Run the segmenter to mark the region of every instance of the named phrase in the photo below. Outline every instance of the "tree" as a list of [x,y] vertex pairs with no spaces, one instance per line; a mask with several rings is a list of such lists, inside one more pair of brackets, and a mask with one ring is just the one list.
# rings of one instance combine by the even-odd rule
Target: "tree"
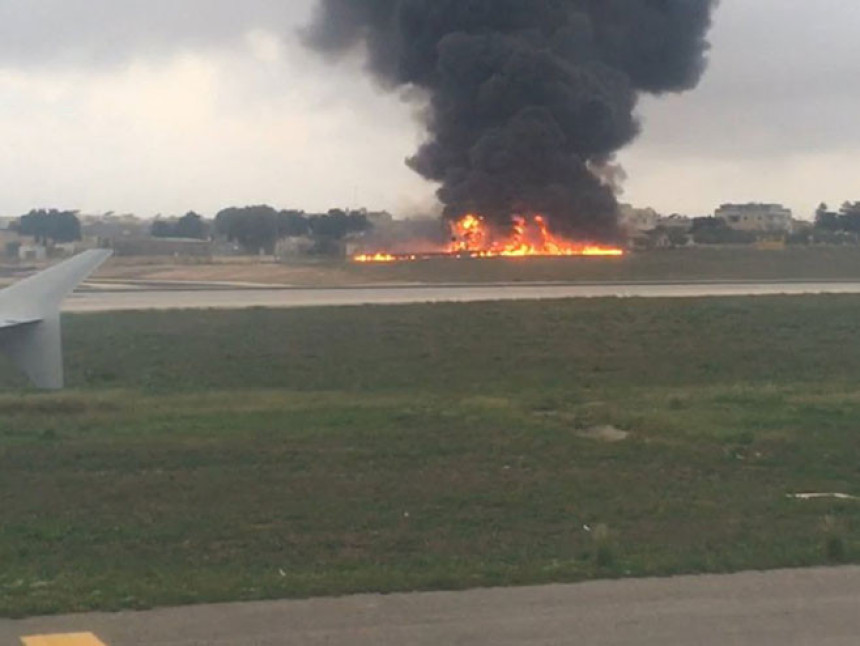
[[815,212],[815,228],[824,230],[825,231],[836,231],[839,227],[839,214],[828,209],[827,205],[823,201]]
[[840,229],[839,214],[834,212],[829,211],[827,203],[822,203],[816,211],[815,228],[826,231],[836,231]]
[[240,208],[236,207],[225,209],[218,213],[215,220],[215,229],[217,234],[240,244],[246,252],[257,254],[262,252],[273,253],[278,240],[288,238],[313,237],[316,254],[334,254],[344,246],[340,243],[350,235],[368,231],[373,227],[364,212],[350,212],[334,209],[325,214],[308,215],[299,210],[284,210],[279,212],[270,206],[262,205]]
[[753,244],[756,240],[756,235],[751,232],[732,229],[723,219],[711,217],[700,217],[693,220],[691,231],[694,240],[697,244],[708,245],[733,244]]
[[151,235],[156,238],[173,238],[174,224],[170,221],[157,218],[153,223],[150,230]]
[[270,206],[261,205],[241,208],[231,208],[225,209],[218,213],[215,220],[215,226],[217,233],[240,245],[246,252],[259,255],[261,253],[273,254],[279,235],[279,221],[278,212]]
[[373,228],[364,212],[346,212],[340,209],[333,209],[324,215],[315,215],[310,218],[309,223],[311,234],[314,240],[314,253],[321,255],[337,255],[343,253],[343,241],[350,235],[368,231]]
[[207,238],[207,225],[202,216],[192,211],[177,220],[175,227],[175,237],[182,238],[204,240]]
[[60,211],[55,209],[43,210],[32,210],[26,215],[22,216],[14,227],[19,235],[33,237],[37,243],[49,246],[59,243],[75,242],[81,239],[81,226],[77,211]]
[[860,202],[845,202],[838,212],[831,211],[826,204],[821,204],[816,212],[814,229],[815,233],[814,238],[817,242],[834,244],[857,243],[860,238]]
[[338,241],[342,240],[351,234],[362,233],[370,230],[372,227],[365,213],[355,212],[348,213],[339,209],[332,209],[327,214],[313,216],[310,220],[310,228],[314,237],[318,239],[325,239]]
[[280,236],[288,238],[298,238],[310,235],[310,226],[308,220],[303,211],[285,210],[278,213],[278,227]]
[[841,230],[849,233],[860,234],[860,202],[845,202],[840,210],[839,223]]
[[193,212],[190,212],[181,218],[165,220],[158,218],[154,221],[151,230],[151,236],[158,238],[175,238],[205,240],[207,238],[208,230],[207,224],[201,216]]
[[674,248],[686,246],[690,243],[690,236],[687,231],[674,227],[666,227],[661,225],[657,227],[656,231],[661,232],[665,235],[670,247]]

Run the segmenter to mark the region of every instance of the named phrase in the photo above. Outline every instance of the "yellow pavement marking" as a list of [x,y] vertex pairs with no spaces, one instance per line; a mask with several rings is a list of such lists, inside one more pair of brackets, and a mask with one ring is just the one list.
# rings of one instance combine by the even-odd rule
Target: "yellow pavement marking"
[[80,633],[78,634],[52,635],[22,637],[23,646],[107,646],[91,633]]

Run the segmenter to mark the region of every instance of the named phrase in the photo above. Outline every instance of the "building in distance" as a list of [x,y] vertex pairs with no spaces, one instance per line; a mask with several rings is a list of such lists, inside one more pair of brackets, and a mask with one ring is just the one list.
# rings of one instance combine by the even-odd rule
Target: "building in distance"
[[676,231],[689,232],[693,223],[693,219],[688,216],[677,214],[672,214],[672,215],[661,217],[659,221],[658,226],[666,229]]
[[791,210],[779,204],[767,204],[751,203],[749,204],[725,204],[719,207],[714,214],[716,218],[723,221],[729,228],[739,231],[744,231],[754,233],[792,233],[794,222],[793,215]]

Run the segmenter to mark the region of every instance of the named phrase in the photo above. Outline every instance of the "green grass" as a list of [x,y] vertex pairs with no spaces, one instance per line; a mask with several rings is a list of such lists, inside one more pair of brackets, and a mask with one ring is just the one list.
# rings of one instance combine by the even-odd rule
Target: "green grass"
[[[859,494],[860,346],[856,341],[860,297],[809,297],[674,301],[583,301],[279,311],[137,313],[68,317],[66,345],[71,392],[51,395],[28,394],[8,365],[0,369],[0,493],[0,613],[5,616],[216,601],[576,581],[598,578],[731,571],[860,561],[860,502],[790,500],[786,494],[813,491]],[[609,444],[592,438],[587,431],[606,424],[630,432],[628,440]]]

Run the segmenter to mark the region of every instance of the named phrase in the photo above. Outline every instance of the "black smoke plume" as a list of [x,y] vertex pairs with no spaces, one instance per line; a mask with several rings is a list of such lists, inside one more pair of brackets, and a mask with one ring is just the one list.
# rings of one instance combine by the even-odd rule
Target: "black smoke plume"
[[364,46],[372,72],[389,88],[420,88],[430,96],[425,116],[429,137],[408,165],[426,178],[442,185],[437,194],[449,219],[477,212],[504,228],[514,215],[545,214],[558,234],[608,241],[618,235],[617,202],[612,188],[599,180],[597,170],[638,134],[639,126],[634,114],[639,94],[681,91],[694,87],[704,71],[708,46],[706,37],[717,0],[320,0],[307,38],[314,48],[332,55],[343,55]]

